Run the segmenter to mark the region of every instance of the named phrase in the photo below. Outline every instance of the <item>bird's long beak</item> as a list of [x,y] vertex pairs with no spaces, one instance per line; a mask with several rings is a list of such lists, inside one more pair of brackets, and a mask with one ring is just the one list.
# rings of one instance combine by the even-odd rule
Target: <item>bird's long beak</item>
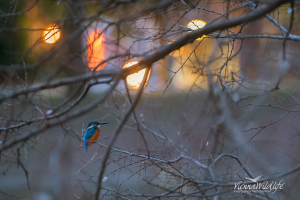
[[109,122],[100,122],[99,125],[109,124]]

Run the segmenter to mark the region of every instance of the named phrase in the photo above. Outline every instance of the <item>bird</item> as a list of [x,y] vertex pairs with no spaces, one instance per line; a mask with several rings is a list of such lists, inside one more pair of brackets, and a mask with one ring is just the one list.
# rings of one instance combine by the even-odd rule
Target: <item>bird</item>
[[252,181],[253,182],[257,182],[257,180],[261,178],[263,175],[259,175],[261,176],[258,176],[255,178],[254,179],[246,177],[245,178]]
[[87,153],[88,148],[97,141],[100,135],[100,126],[106,124],[110,123],[108,122],[100,122],[93,120],[89,122],[86,130],[84,138],[83,137],[84,145]]

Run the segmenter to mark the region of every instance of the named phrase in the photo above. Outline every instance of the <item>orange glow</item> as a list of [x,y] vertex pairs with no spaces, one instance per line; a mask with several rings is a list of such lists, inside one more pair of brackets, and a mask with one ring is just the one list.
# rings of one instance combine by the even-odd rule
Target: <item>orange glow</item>
[[[105,60],[105,36],[103,32],[98,29],[96,31],[94,30],[90,31],[90,32],[87,39],[87,47],[88,45],[87,57],[88,65],[91,70],[94,70],[97,65],[103,61]],[[96,71],[103,69],[104,65],[105,64],[103,64],[99,66]]]
[[[206,22],[205,22],[201,20],[192,20],[192,21],[188,23],[187,27],[193,30],[196,30],[202,28],[206,25]],[[201,38],[197,38],[197,40],[200,40],[204,37],[202,36]]]
[[[181,56],[182,52],[183,52],[184,46],[182,47],[181,48],[174,51],[169,54],[170,55],[174,57],[178,57]],[[170,44],[174,42],[172,42],[167,43]]]
[[[127,82],[129,86],[134,88],[138,88],[142,81],[145,73],[146,69],[143,69],[139,71],[139,72],[132,74],[128,76],[127,77]],[[126,68],[134,65],[138,63],[138,61],[134,61],[132,62],[126,63],[123,68]],[[149,72],[147,79],[149,78]]]
[[61,34],[59,29],[57,28],[59,27],[54,24],[53,24],[47,28],[46,31],[43,32],[43,37],[45,42],[50,44],[54,43],[58,40],[59,40]]

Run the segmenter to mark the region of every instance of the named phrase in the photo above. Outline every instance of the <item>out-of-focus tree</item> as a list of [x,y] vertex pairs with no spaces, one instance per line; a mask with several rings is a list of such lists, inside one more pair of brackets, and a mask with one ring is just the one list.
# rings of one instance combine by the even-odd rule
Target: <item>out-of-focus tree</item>
[[[265,1],[259,0],[223,1],[211,0],[173,1],[88,0],[28,1],[1,1],[0,15],[0,199],[22,198],[37,199],[241,199],[295,199],[299,196],[298,183],[300,164],[297,156],[299,151],[299,111],[300,99],[298,70],[300,47],[300,27],[299,18],[300,0],[283,0]],[[84,146],[84,135],[90,120],[109,121],[109,125],[102,126],[99,140],[91,145],[86,153]]]

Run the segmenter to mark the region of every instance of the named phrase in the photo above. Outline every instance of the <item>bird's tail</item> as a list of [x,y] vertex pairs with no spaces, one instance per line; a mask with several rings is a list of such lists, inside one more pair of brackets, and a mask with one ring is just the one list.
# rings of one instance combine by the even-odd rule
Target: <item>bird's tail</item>
[[88,146],[86,142],[84,142],[84,145],[87,153],[88,147]]

